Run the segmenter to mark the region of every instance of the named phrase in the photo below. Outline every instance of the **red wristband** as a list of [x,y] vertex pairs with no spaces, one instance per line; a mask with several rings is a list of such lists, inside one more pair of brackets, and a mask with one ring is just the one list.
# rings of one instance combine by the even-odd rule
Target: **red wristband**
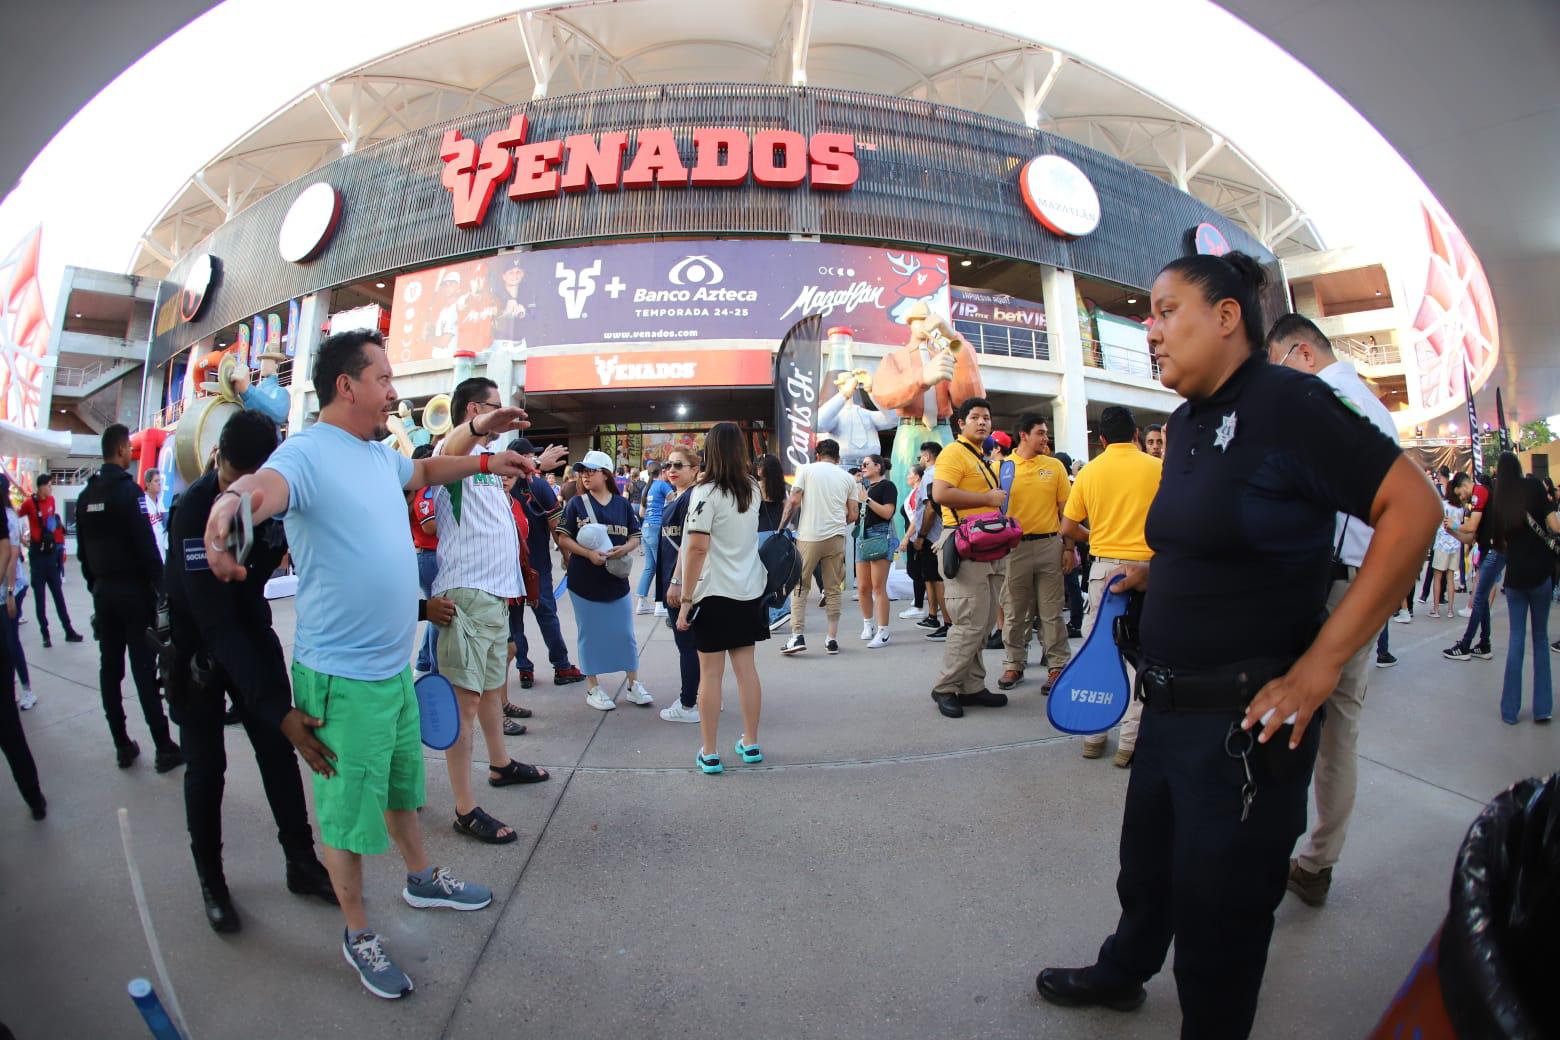
[[489,474],[490,453],[484,452],[479,454],[479,472],[482,474]]

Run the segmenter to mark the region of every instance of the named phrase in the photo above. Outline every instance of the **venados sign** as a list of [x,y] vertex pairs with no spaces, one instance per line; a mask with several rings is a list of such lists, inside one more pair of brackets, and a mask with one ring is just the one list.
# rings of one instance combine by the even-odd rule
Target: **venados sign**
[[633,160],[624,168],[629,135],[625,132],[571,135],[563,139],[527,142],[528,116],[513,115],[508,126],[485,136],[480,146],[452,127],[443,136],[439,157],[444,164],[442,183],[452,194],[454,223],[460,227],[480,227],[497,187],[512,176],[507,193],[514,200],[555,196],[562,192],[581,192],[593,183],[601,190],[733,186],[752,181],[771,188],[796,188],[806,181],[814,190],[846,190],[860,177],[853,134],[819,133],[808,136],[789,130],[763,130],[751,133],[738,128],[700,128],[692,131],[695,159],[691,168],[682,162],[673,131],[669,127],[638,130]]

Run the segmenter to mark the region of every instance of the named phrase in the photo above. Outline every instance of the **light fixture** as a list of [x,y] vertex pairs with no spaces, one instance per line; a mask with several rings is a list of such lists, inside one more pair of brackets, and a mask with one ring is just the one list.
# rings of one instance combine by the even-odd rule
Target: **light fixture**
[[684,416],[687,412],[687,405],[684,403],[678,403],[676,411],[679,416]]
[[386,282],[380,281],[375,283],[377,289],[384,289],[386,286]]
[[960,261],[961,266],[967,267],[972,266],[973,261],[967,258]]
[[74,313],[74,318],[79,319],[83,317],[81,312]]
[[1374,294],[1378,297],[1383,295],[1383,291],[1381,290],[1376,290]]
[[1126,301],[1129,304],[1136,304],[1138,301],[1136,297],[1128,297]]

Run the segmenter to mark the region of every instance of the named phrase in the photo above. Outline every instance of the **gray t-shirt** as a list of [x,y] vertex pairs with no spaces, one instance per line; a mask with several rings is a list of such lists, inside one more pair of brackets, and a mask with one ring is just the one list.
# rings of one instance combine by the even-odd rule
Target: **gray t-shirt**
[[797,538],[801,541],[820,541],[846,534],[849,527],[847,519],[847,503],[856,494],[858,486],[848,472],[835,463],[819,461],[802,466],[796,473],[794,487],[802,492]]

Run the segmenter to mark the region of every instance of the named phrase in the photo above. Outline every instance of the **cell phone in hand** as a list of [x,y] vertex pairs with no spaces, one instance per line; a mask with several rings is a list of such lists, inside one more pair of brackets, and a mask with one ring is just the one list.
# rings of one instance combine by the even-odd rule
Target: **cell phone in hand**
[[254,536],[254,526],[251,499],[247,493],[238,495],[240,505],[227,541],[227,547],[233,551],[236,561],[240,564],[244,564],[253,546]]

